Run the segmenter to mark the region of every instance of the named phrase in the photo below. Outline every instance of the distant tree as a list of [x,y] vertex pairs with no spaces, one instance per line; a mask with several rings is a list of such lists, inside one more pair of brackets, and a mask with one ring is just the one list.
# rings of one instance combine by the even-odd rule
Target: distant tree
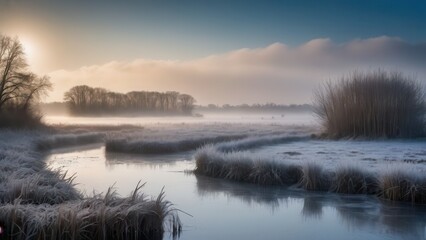
[[71,113],[79,115],[90,115],[102,113],[109,114],[132,113],[151,113],[155,112],[162,113],[171,113],[190,114],[194,107],[195,99],[191,96],[187,94],[181,94],[174,91],[170,91],[165,93],[140,91],[133,91],[125,94],[112,92],[102,88],[92,88],[85,85],[75,86],[65,93],[64,98],[71,112]]
[[182,94],[178,96],[180,97],[179,98],[181,105],[182,112],[187,113],[191,113],[194,107],[195,99],[191,96],[187,94]]
[[229,104],[225,104],[221,107],[224,109],[230,109],[231,107],[231,105]]
[[217,105],[213,104],[208,104],[207,107],[209,109],[216,109],[219,107]]
[[178,109],[178,102],[179,92],[174,91],[170,91],[166,93],[168,97],[168,105],[169,103],[168,109],[170,110],[174,110]]
[[12,38],[8,36],[0,35],[0,116],[1,118],[0,125],[6,125],[10,124],[17,125],[31,125],[30,121],[37,121],[39,118],[31,108],[33,104],[39,100],[51,87],[51,84],[47,76],[40,77],[29,71],[22,45],[17,38]]
[[77,113],[82,113],[88,111],[89,97],[91,96],[92,88],[86,85],[82,85],[80,86],[76,86],[72,88],[67,92],[66,92],[64,96],[64,100],[69,104],[70,108],[71,111]]

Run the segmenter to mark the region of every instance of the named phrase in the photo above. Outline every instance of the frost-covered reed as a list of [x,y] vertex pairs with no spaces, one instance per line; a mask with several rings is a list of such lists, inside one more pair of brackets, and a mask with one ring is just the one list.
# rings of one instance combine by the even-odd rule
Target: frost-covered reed
[[18,170],[10,174],[8,179],[0,184],[0,191],[1,189],[0,199],[2,203],[11,203],[18,199],[23,204],[60,204],[72,200],[78,200],[82,199],[82,195],[74,188],[73,182],[74,176],[67,176],[66,172],[42,170],[41,172],[22,170]]
[[302,173],[301,177],[299,181],[299,186],[304,189],[312,191],[324,191],[328,189],[331,181],[330,180],[329,173],[325,172],[322,166],[317,163],[313,162],[306,162],[306,163],[302,165]]
[[426,203],[426,176],[423,175],[421,176],[417,174],[412,171],[406,171],[400,168],[393,168],[385,171],[382,175],[379,180],[379,196],[384,199],[387,199],[393,201],[405,201],[424,204]]
[[234,140],[238,140],[246,137],[246,135],[237,134],[235,135],[225,135],[209,137],[193,138],[189,138],[173,141],[154,141],[140,140],[118,139],[108,139],[106,142],[106,151],[111,152],[135,153],[140,154],[162,154],[180,152],[194,150],[207,144],[229,141]]
[[118,197],[112,189],[110,188],[104,196],[99,195],[77,201],[71,201],[60,204],[23,204],[20,198],[14,201],[0,206],[0,220],[3,224],[4,235],[14,239],[119,239],[162,239],[165,230],[169,231],[171,235],[176,235],[181,229],[181,224],[172,206],[169,202],[164,200],[164,192],[161,192],[156,199],[151,199],[140,193],[140,188],[144,185],[138,185],[134,191],[127,197],[123,198]]
[[344,165],[341,165],[337,167],[334,173],[333,179],[331,187],[331,191],[339,193],[352,194],[374,194],[378,193],[378,178],[370,172],[363,169],[359,166],[352,164],[348,164]]
[[210,145],[198,150],[195,155],[196,165],[194,172],[196,174],[242,182],[264,185],[276,185],[291,186],[311,191],[324,191],[348,194],[373,194],[383,199],[395,201],[403,201],[426,204],[426,177],[418,173],[411,172],[410,169],[401,167],[391,171],[378,172],[374,173],[355,165],[342,165],[333,170],[326,169],[321,164],[310,161],[299,164],[291,164],[284,161],[273,161],[266,159],[261,159],[254,157],[248,152],[241,151],[227,152],[223,152],[214,146]]
[[227,179],[237,181],[269,185],[289,185],[297,183],[301,175],[300,167],[293,166],[278,162],[274,162],[252,158],[248,152],[235,152],[225,153],[218,151],[214,146],[210,145],[197,151],[196,156],[195,154],[196,164],[195,173],[212,177]]

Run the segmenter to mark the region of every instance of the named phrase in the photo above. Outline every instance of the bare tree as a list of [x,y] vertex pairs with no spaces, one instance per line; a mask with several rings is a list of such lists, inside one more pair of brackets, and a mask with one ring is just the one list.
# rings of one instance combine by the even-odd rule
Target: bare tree
[[17,112],[29,114],[33,114],[30,109],[32,103],[38,100],[51,88],[51,84],[47,76],[40,77],[29,71],[24,52],[21,44],[17,38],[12,38],[8,36],[0,35],[0,113],[4,117],[5,112]]

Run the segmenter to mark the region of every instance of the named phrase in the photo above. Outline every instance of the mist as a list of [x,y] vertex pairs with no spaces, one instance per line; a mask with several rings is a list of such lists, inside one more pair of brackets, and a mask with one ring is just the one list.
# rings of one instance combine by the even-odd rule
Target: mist
[[74,86],[84,84],[93,87],[104,87],[119,92],[125,93],[133,90],[158,91],[175,91],[187,93],[193,96],[199,105],[216,104],[240,104],[267,103],[271,102],[281,104],[303,104],[312,102],[312,91],[325,81],[338,79],[343,75],[350,73],[355,70],[363,71],[381,68],[385,70],[399,70],[424,82],[426,78],[426,47],[424,43],[415,44],[393,37],[382,36],[373,38],[357,39],[343,43],[336,43],[329,39],[314,39],[298,46],[293,47],[280,43],[274,43],[265,47],[255,48],[245,48],[192,60],[168,60],[136,59],[132,61],[113,61],[97,65],[86,66],[73,70],[60,70],[49,73],[55,89],[45,101],[61,101],[65,91]]

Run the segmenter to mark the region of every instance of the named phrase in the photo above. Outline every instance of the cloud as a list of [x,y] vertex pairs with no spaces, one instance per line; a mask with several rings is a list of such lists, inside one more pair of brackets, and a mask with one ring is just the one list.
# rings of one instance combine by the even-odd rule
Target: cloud
[[55,71],[49,74],[54,84],[54,90],[47,101],[57,101],[62,99],[63,93],[73,86],[84,84],[96,87],[103,87],[114,91],[125,92],[138,90],[161,91],[168,91],[172,90],[190,94],[196,98],[200,104],[216,103],[220,104],[229,103],[233,104],[246,103],[265,102],[288,103],[310,103],[312,91],[322,82],[331,79],[338,79],[341,75],[349,73],[354,70],[373,70],[379,68],[402,71],[407,74],[416,75],[418,80],[426,81],[426,43],[412,44],[397,38],[383,36],[378,38],[357,39],[341,44],[334,43],[329,39],[314,39],[296,47],[290,47],[281,43],[274,43],[266,47],[252,49],[246,48],[193,60],[179,61],[139,59],[127,62],[114,61],[101,65],[85,66],[73,71],[61,70]]

